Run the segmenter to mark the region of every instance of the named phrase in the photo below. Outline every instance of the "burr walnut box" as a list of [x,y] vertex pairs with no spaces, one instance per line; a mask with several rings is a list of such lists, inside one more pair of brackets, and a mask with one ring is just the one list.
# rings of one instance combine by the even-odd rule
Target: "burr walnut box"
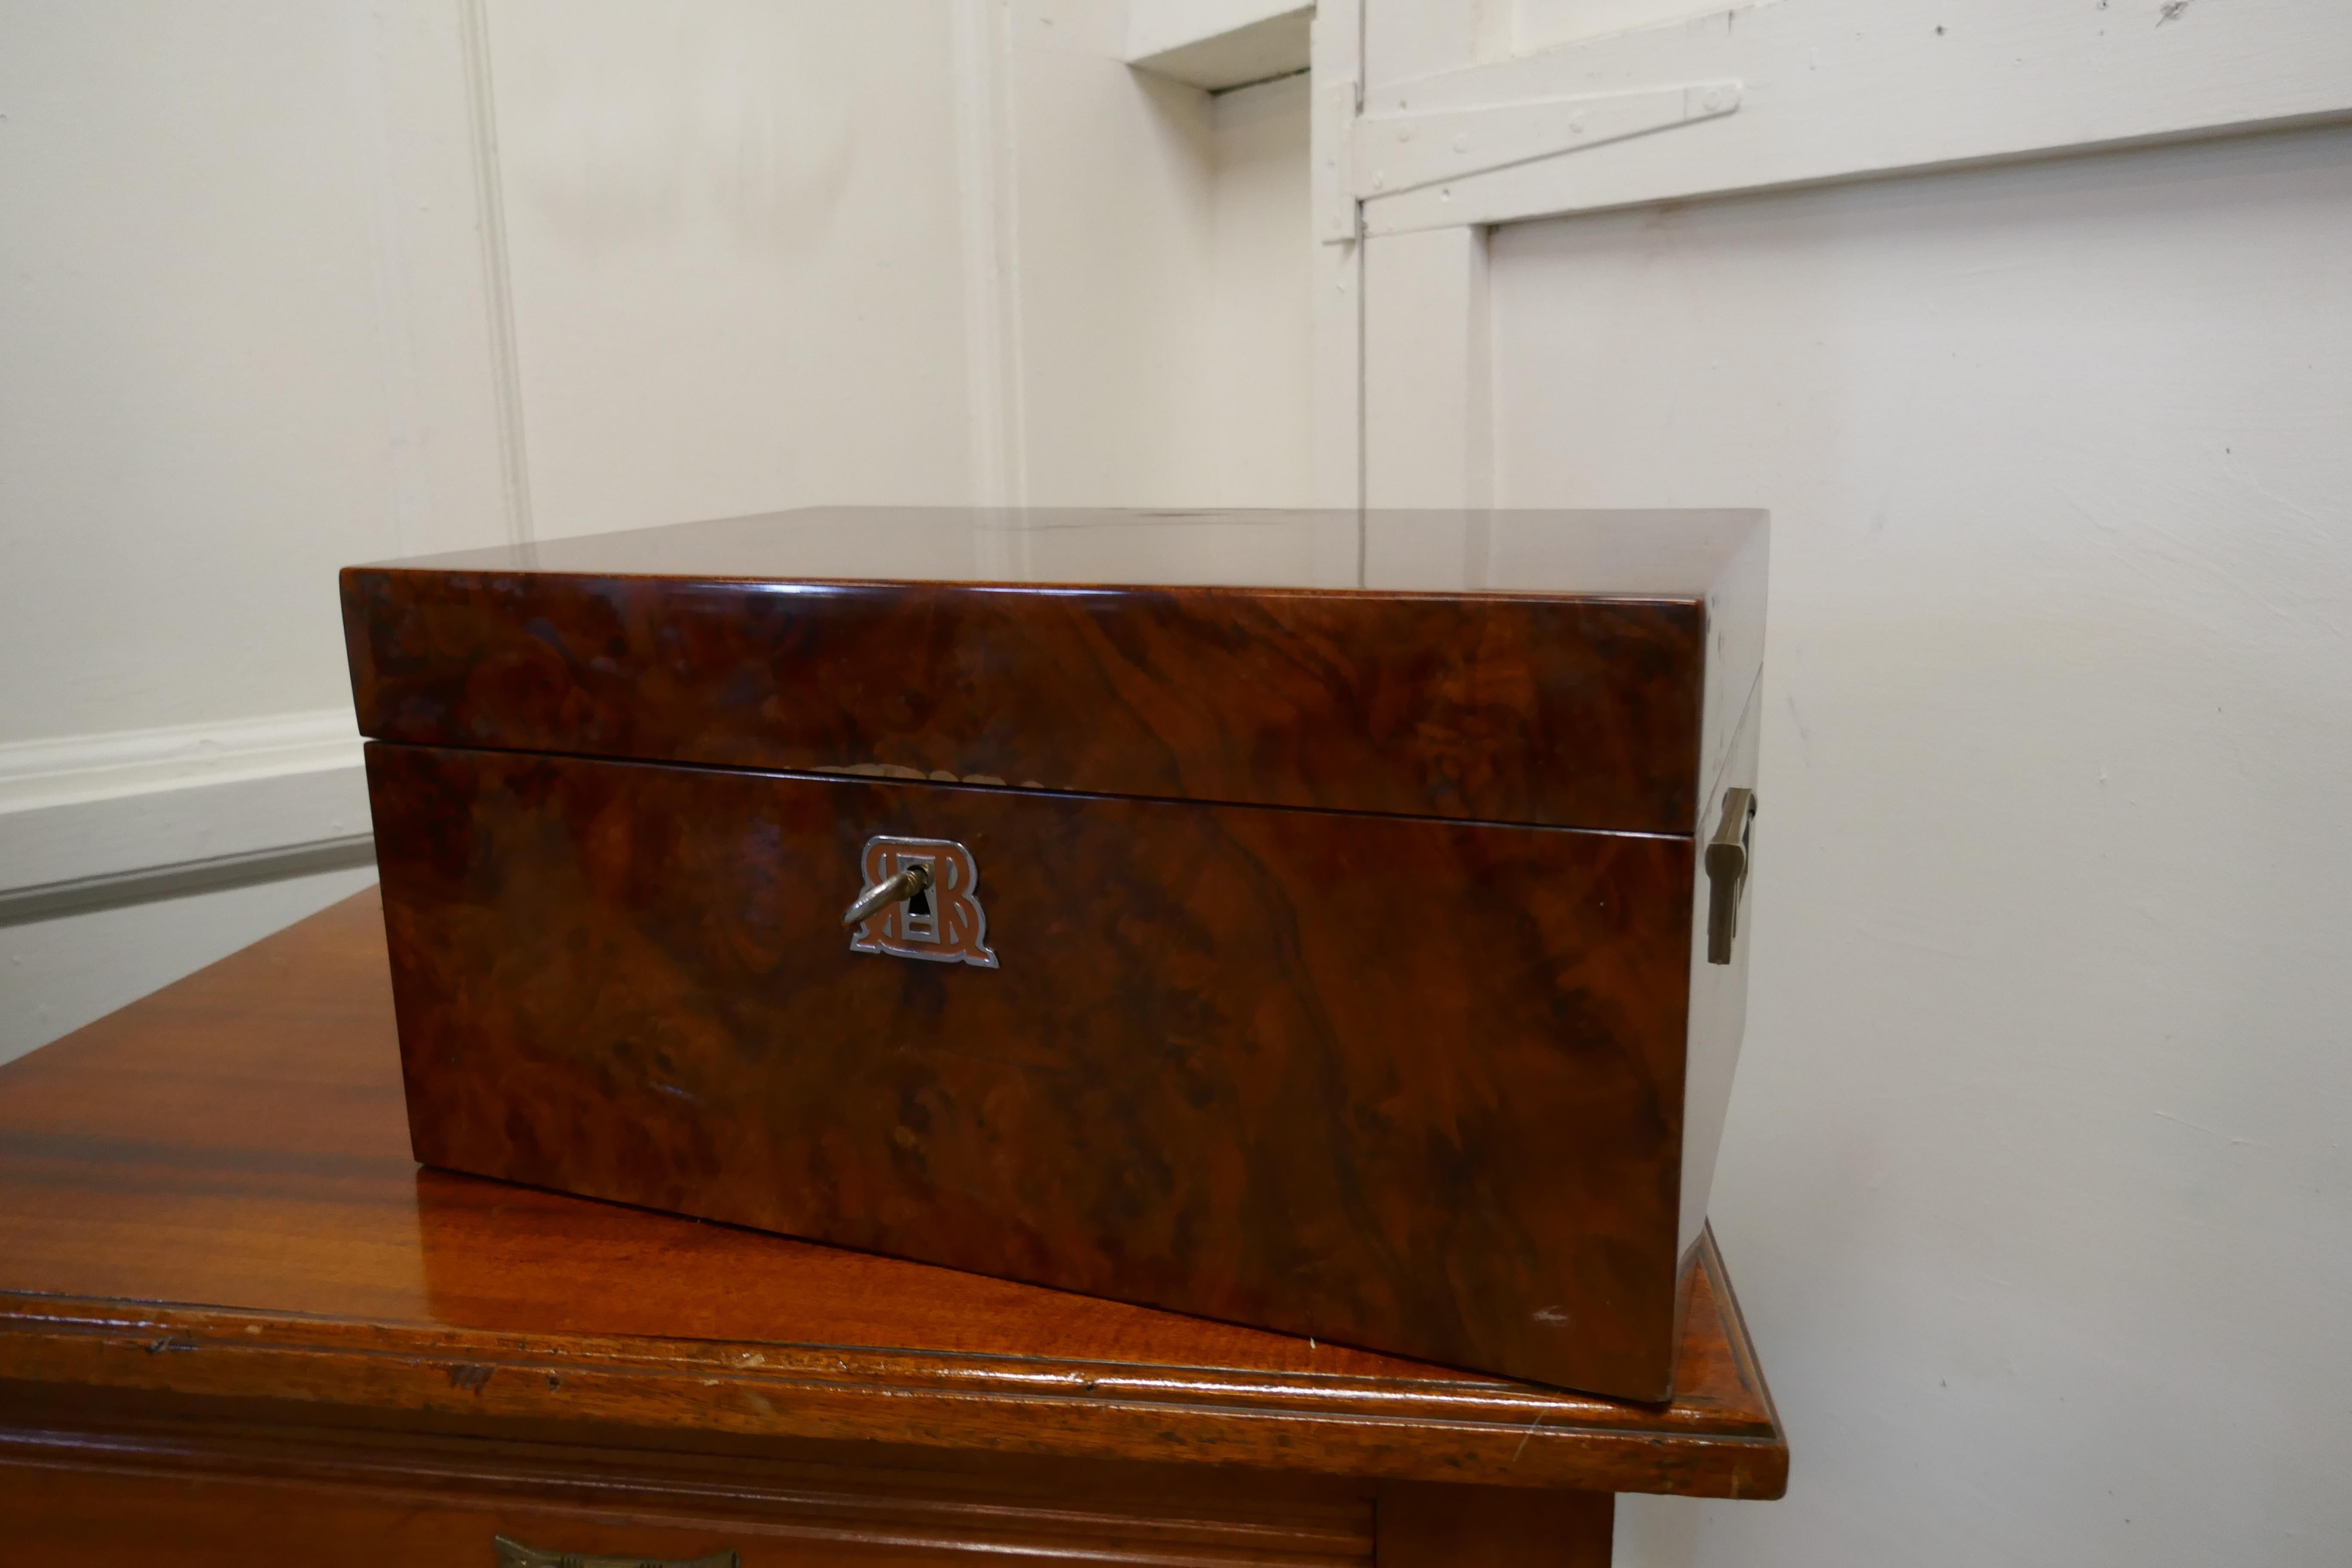
[[414,1153],[425,1163],[1623,1397],[1664,1400],[1741,1028],[1767,529],[1759,512],[1006,512],[870,509],[782,513],[347,569],[341,604],[368,769]]

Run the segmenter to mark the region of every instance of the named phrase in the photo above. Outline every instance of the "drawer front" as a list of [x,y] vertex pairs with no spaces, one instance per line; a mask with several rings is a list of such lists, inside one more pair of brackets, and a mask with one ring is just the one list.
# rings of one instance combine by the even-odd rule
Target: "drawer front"
[[603,1518],[577,1510],[325,1485],[272,1482],[228,1475],[201,1476],[0,1466],[0,1511],[8,1537],[5,1562],[26,1568],[238,1568],[268,1564],[331,1563],[369,1568],[505,1568],[494,1542],[503,1533],[530,1547],[659,1565],[734,1550],[741,1568],[777,1564],[938,1563],[961,1555],[949,1551],[862,1550],[856,1541],[799,1538],[709,1523],[667,1525],[624,1512]]
[[12,1568],[264,1568],[312,1563],[391,1568],[803,1568],[845,1563],[868,1568],[994,1561],[1134,1564],[1134,1568],[1347,1568],[1373,1557],[1370,1500],[1274,1493],[1265,1484],[1244,1485],[1234,1503],[1202,1499],[1202,1487],[1172,1488],[1167,1497],[1055,1491],[1028,1478],[887,1476],[826,1465],[793,1474],[741,1464],[680,1465],[672,1455],[582,1450],[583,1468],[562,1468],[563,1452],[517,1456],[497,1445],[416,1444],[353,1442],[349,1434],[324,1434],[313,1447],[235,1432],[191,1444],[146,1445],[105,1433],[94,1442],[58,1441],[65,1434],[0,1433],[0,1561]]
[[[368,760],[415,1152],[426,1163],[1598,1392],[1661,1398],[1669,1380],[1692,857],[1687,839],[738,772],[376,744]],[[901,866],[887,840],[940,844],[930,912],[936,962],[856,950],[840,916],[873,875]],[[918,949],[919,922],[863,927],[862,945]]]

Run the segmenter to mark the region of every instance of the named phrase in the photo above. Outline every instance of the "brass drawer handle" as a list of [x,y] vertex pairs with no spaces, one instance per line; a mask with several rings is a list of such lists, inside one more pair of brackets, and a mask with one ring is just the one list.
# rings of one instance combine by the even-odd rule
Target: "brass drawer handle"
[[889,904],[911,899],[929,889],[934,883],[929,867],[917,862],[877,884],[866,888],[843,915],[841,923],[845,927],[856,927]]
[[493,1536],[500,1568],[740,1568],[739,1554],[731,1549],[691,1560],[664,1560],[612,1556],[590,1556],[539,1551],[502,1535]]
[[1705,867],[1710,884],[1706,959],[1713,964],[1729,964],[1738,927],[1738,910],[1748,866],[1750,825],[1756,813],[1756,797],[1749,788],[1733,787],[1725,790],[1721,820],[1705,852]]

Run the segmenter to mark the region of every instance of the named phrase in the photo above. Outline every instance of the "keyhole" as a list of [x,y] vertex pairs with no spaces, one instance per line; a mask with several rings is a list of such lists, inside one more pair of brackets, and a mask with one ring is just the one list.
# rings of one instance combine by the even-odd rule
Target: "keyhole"
[[931,912],[926,891],[918,889],[909,899],[907,905],[908,915],[916,917],[928,917]]

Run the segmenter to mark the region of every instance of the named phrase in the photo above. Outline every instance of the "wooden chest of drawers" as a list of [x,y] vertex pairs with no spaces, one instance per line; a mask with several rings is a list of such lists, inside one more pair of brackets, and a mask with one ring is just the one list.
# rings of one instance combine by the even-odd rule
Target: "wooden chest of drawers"
[[346,571],[344,613],[371,783],[415,1152],[427,1163],[1608,1394],[1664,1399],[1739,1030],[1747,943],[1738,934],[1754,775],[1765,530],[1755,513],[1195,514],[844,512],[787,513]]

